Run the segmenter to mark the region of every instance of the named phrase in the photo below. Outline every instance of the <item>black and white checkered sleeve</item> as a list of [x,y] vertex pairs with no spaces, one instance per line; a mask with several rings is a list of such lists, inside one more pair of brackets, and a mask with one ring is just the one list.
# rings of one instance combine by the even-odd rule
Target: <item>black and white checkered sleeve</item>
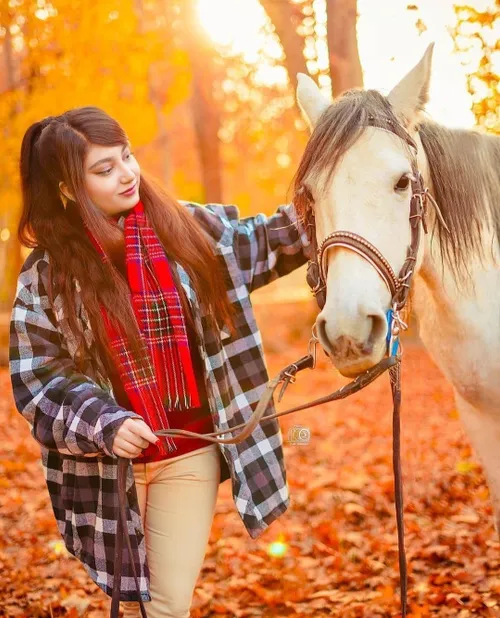
[[293,204],[280,206],[272,216],[261,214],[240,218],[239,209],[233,205],[208,204],[204,206],[195,203],[183,202],[213,238],[224,245],[232,245],[245,282],[250,291],[257,289],[279,277],[285,275],[304,264],[309,258],[311,246],[304,229],[297,218]]
[[[49,319],[50,309],[42,309],[41,298],[20,283],[11,315],[9,357],[11,380],[16,407],[29,423],[35,440],[45,447],[67,455],[82,456],[104,455],[113,456],[112,449],[113,440],[120,426],[127,417],[138,417],[136,413],[122,409],[108,393],[84,375],[78,372],[69,354],[63,346],[53,320]],[[44,306],[47,299],[44,295]]]
[[277,278],[287,274],[304,264],[308,258],[311,245],[304,230],[296,218],[294,207],[290,204],[279,207],[273,215],[269,216],[262,214],[239,219],[234,242],[236,254],[246,283],[251,292],[269,283]]

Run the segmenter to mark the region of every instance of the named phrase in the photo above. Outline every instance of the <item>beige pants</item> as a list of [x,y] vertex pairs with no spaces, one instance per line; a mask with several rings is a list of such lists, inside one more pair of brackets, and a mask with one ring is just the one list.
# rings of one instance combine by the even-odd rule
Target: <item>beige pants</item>
[[[219,483],[220,465],[217,445],[213,444],[198,450],[166,461],[133,464],[139,504],[145,531],[147,561],[150,568],[150,590],[153,601],[145,603],[148,618],[189,618],[194,588],[202,566],[213,519]],[[141,618],[139,602],[121,602],[120,607],[124,609],[124,618]]]

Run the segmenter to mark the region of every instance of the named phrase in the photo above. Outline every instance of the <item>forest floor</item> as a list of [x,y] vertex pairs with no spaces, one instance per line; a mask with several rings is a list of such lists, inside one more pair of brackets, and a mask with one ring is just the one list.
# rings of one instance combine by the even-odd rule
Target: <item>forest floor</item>
[[[193,599],[192,618],[235,617],[333,616],[347,618],[399,616],[397,545],[393,487],[391,405],[388,377],[384,376],[368,388],[346,400],[285,417],[282,422],[286,468],[292,501],[289,510],[256,541],[249,538],[232,502],[229,480],[221,485],[206,557]],[[404,480],[406,541],[409,570],[409,604],[411,618],[479,616],[500,618],[500,545],[494,530],[491,504],[482,471],[459,422],[450,387],[419,343],[411,340],[405,344],[403,367],[402,453]],[[55,523],[39,459],[39,447],[30,435],[28,425],[14,408],[7,369],[0,371],[0,618],[107,618],[111,600],[90,580],[80,562],[66,552]],[[305,353],[310,314],[298,321],[297,306],[259,306],[255,309],[262,328],[270,376]],[[329,392],[344,382],[321,352],[317,370],[303,372],[287,392],[280,410]],[[308,440],[293,441],[301,425]]]

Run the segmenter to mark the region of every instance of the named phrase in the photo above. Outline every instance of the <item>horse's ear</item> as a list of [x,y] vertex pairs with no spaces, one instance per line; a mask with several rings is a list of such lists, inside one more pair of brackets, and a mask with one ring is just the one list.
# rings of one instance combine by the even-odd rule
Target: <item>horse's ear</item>
[[427,48],[423,56],[419,62],[389,93],[388,98],[396,113],[402,117],[407,127],[413,126],[418,120],[419,114],[424,110],[429,98],[429,90],[431,71],[432,58],[434,43],[431,43]]
[[296,94],[299,107],[311,130],[313,129],[322,113],[330,104],[312,78],[302,73],[297,73],[297,80],[298,84]]

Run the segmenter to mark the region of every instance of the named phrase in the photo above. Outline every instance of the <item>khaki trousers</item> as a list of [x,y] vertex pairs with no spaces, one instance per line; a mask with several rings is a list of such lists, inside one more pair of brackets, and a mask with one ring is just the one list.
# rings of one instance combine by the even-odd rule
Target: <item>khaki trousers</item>
[[[150,590],[153,601],[144,603],[149,618],[189,618],[194,589],[202,566],[213,519],[220,477],[220,464],[217,444],[211,444],[206,447],[178,457],[158,462],[133,464],[139,504],[145,531],[146,553],[150,571]],[[121,602],[120,606],[124,611],[123,618],[141,618],[139,602]]]

